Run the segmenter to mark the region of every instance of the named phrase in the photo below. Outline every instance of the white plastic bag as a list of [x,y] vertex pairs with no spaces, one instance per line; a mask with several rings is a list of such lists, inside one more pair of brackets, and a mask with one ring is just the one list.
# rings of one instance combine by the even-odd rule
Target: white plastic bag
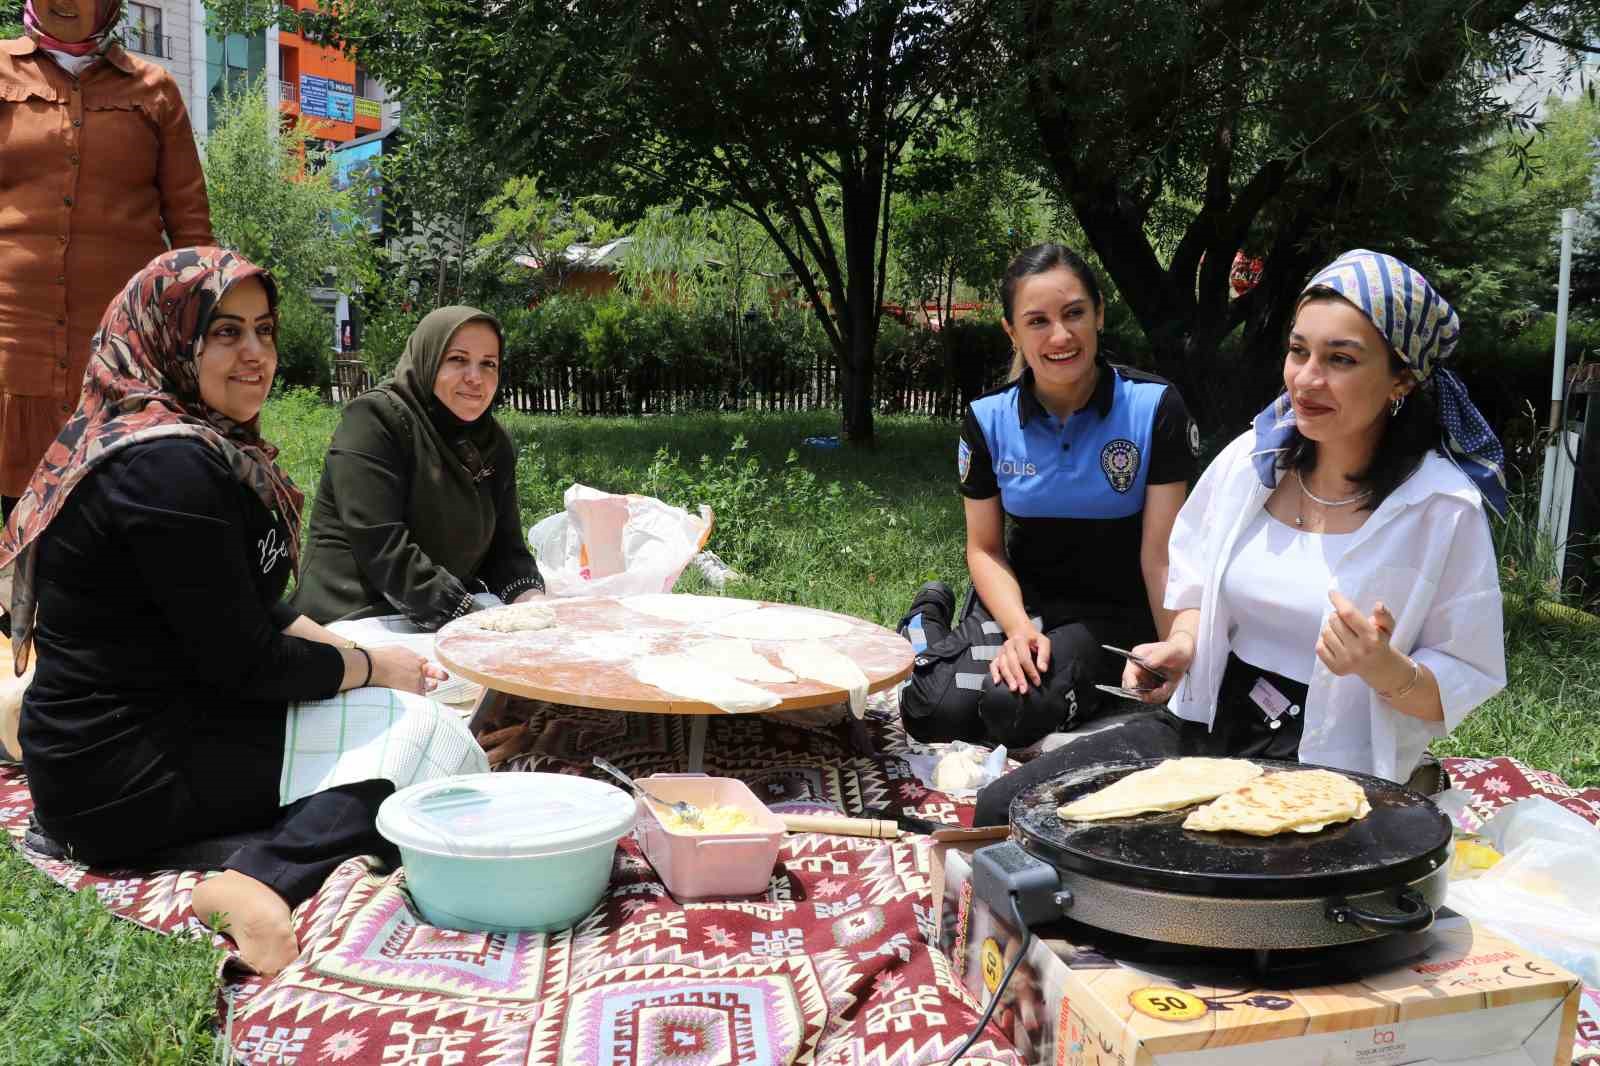
[[549,596],[605,595],[618,596],[670,592],[683,570],[708,541],[714,520],[711,508],[701,505],[698,516],[649,496],[610,494],[576,483],[564,493],[564,511],[541,519],[527,534]]
[[[918,780],[927,787],[938,790],[957,798],[969,798],[975,796],[978,790],[1005,774],[1008,765],[1007,750],[1004,745],[991,749],[961,741],[956,741],[946,744],[924,744],[902,756]],[[972,773],[973,781],[969,788],[940,786],[939,764],[947,759],[956,759],[975,765],[975,772],[963,770]]]
[[1473,880],[1453,882],[1449,888],[1446,904],[1487,929],[1580,975],[1588,986],[1600,985],[1600,909],[1594,902],[1595,886],[1600,885],[1600,828],[1548,799],[1536,796],[1520,800],[1496,813],[1479,831],[1504,855],[1500,862]]

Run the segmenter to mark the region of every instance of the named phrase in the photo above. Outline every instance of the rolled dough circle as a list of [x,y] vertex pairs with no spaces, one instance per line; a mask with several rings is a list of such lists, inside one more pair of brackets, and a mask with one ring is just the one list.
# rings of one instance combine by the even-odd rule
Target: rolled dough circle
[[853,629],[852,623],[845,619],[823,614],[780,607],[765,607],[758,610],[719,620],[708,627],[709,632],[728,637],[740,637],[754,641],[789,641],[818,639],[845,635]]

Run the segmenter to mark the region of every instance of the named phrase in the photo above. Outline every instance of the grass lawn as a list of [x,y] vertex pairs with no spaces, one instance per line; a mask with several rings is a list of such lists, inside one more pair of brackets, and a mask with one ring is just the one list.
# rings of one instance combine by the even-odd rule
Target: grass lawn
[[[575,480],[604,490],[644,492],[680,504],[710,503],[718,517],[710,547],[746,578],[728,591],[847,612],[892,626],[920,583],[938,576],[958,586],[964,577],[962,514],[953,482],[955,425],[910,418],[880,418],[878,446],[873,450],[805,448],[803,437],[836,433],[837,416],[825,413],[674,416],[647,420],[505,417],[519,448],[519,490],[525,522],[560,509],[562,491]],[[210,1031],[215,954],[205,945],[150,934],[110,917],[93,899],[62,892],[8,849],[0,849],[0,1064],[217,1062],[220,1050]],[[1537,620],[1531,605],[1543,593],[1525,520],[1517,515],[1499,531],[1506,568],[1509,685],[1437,749],[1444,755],[1514,755],[1582,786],[1600,785],[1600,657],[1593,654],[1600,630],[1562,627]],[[264,415],[265,434],[282,447],[281,461],[310,496],[339,411],[299,394],[274,399]],[[698,576],[690,573],[679,590],[702,591]]]

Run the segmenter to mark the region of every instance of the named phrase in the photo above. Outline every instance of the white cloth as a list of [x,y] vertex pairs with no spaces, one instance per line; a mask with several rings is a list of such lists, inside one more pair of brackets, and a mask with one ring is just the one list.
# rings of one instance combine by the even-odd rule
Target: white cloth
[[[1412,475],[1384,500],[1352,537],[1329,582],[1366,613],[1381,599],[1397,619],[1391,644],[1429,668],[1438,681],[1445,721],[1431,724],[1396,711],[1357,676],[1336,677],[1319,661],[1312,667],[1300,759],[1404,782],[1432,740],[1458,725],[1468,713],[1505,686],[1503,620],[1496,558],[1479,491],[1450,461],[1431,451]],[[1272,491],[1261,484],[1249,460],[1255,434],[1248,431],[1233,441],[1205,472],[1177,518],[1169,545],[1169,576],[1164,603],[1169,610],[1200,608],[1196,659],[1168,705],[1179,717],[1211,725],[1229,648],[1228,635],[1238,623],[1218,594],[1225,561]]]
[[41,49],[67,72],[75,77],[80,76],[85,69],[102,58],[101,53],[95,52],[80,56],[73,55],[69,53],[48,49]]
[[1326,593],[1334,568],[1354,534],[1313,534],[1278,521],[1262,508],[1240,537],[1224,574],[1220,592],[1230,617],[1240,620],[1229,636],[1233,653],[1249,664],[1308,684],[1316,661],[1315,647],[1329,602]]
[[458,714],[431,699],[387,688],[366,687],[350,690],[329,699],[291,704],[286,719],[285,747],[280,782],[280,802],[285,805],[335,786],[385,778],[399,789],[420,781],[490,771],[486,755]]

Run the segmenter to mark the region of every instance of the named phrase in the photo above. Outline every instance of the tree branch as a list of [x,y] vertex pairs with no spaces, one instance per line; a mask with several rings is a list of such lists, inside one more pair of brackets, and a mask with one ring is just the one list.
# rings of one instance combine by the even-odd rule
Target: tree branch
[[1600,48],[1583,42],[1560,37],[1539,29],[1521,18],[1511,18],[1508,23],[1530,36],[1548,43],[1554,44],[1574,53],[1600,54]]

